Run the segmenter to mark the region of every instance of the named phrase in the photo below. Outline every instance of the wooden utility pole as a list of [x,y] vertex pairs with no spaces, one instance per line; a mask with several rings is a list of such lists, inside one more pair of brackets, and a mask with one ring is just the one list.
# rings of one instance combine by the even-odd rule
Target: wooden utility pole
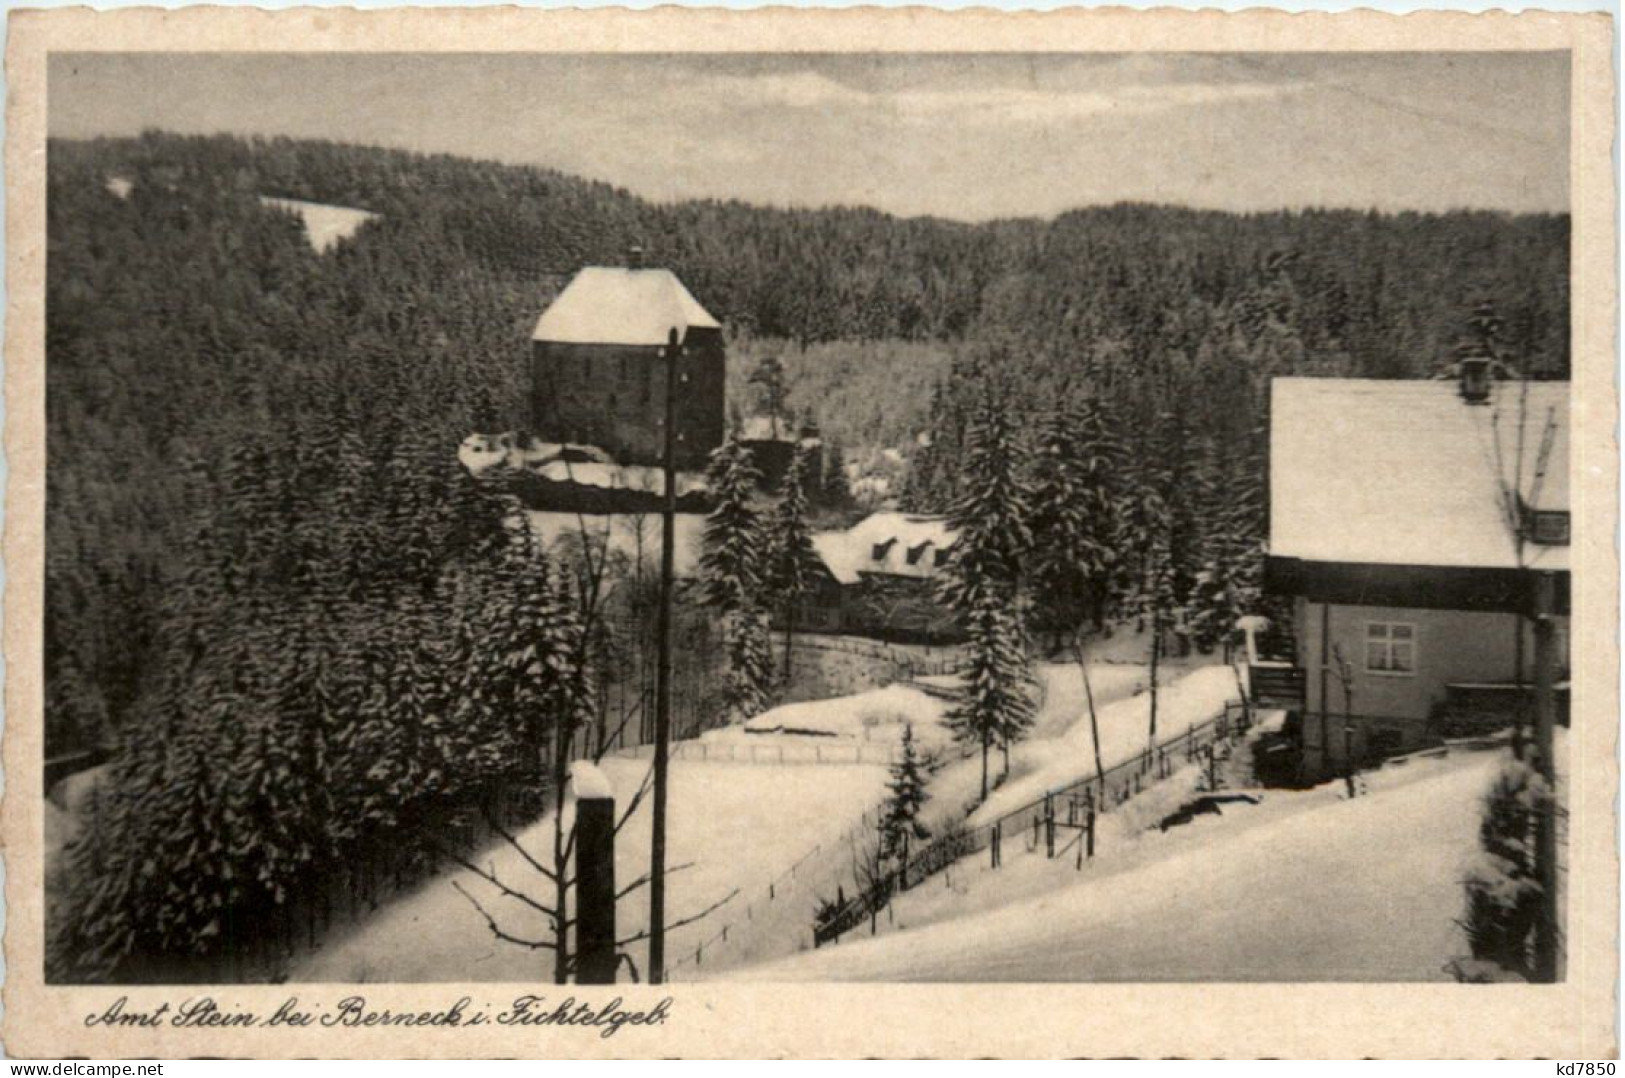
[[1533,979],[1538,983],[1556,983],[1560,976],[1560,944],[1558,926],[1558,855],[1556,835],[1556,813],[1557,809],[1554,734],[1555,709],[1554,690],[1556,663],[1554,607],[1555,603],[1555,580],[1553,572],[1543,571],[1535,574],[1533,596],[1535,671],[1535,747],[1536,765],[1546,787],[1546,795],[1537,806],[1536,867],[1542,893],[1540,917],[1535,934]]
[[671,647],[676,505],[675,432],[675,402],[680,348],[678,330],[672,328],[664,352],[666,371],[664,410],[664,493],[662,509],[662,558],[657,633],[657,674],[653,763],[649,925],[649,982],[656,985],[664,982],[666,819],[672,671]]

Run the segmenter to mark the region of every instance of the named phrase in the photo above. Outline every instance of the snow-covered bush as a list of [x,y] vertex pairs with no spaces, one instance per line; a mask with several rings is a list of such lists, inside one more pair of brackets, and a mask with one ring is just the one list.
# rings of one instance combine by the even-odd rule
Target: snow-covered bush
[[1458,959],[1450,965],[1458,979],[1477,981],[1502,978],[1484,976],[1486,962],[1510,974],[1526,977],[1531,973],[1531,939],[1540,915],[1541,889],[1536,865],[1535,846],[1539,816],[1552,796],[1541,775],[1524,761],[1513,760],[1502,769],[1485,799],[1478,855],[1469,867],[1464,882],[1467,904],[1463,927],[1467,934],[1472,961]]

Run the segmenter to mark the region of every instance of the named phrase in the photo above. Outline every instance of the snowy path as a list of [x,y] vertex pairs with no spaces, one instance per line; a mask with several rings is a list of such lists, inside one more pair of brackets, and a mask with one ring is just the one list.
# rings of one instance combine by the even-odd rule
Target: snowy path
[[[704,908],[739,887],[754,894],[820,843],[837,850],[848,827],[883,794],[886,769],[873,766],[783,767],[677,762],[671,766],[668,844],[670,865],[695,864],[670,876],[667,891],[668,919],[674,920]],[[432,879],[388,905],[347,935],[338,936],[292,969],[290,980],[356,982],[551,981],[552,955],[496,940],[479,914],[450,884],[453,879],[479,897],[508,933],[522,937],[544,938],[543,918],[466,871],[455,870]],[[617,881],[622,887],[647,872],[651,813],[647,799],[617,839]],[[499,877],[550,903],[549,884],[527,869],[512,848],[498,842],[475,861],[494,864]],[[743,917],[744,894],[705,920],[669,933],[667,954],[676,958],[719,930],[722,922]],[[642,760],[606,760],[603,767],[622,802],[631,796],[649,765]],[[646,926],[648,896],[646,887],[623,899],[617,918],[621,935],[629,936]],[[519,836],[527,850],[550,862],[551,816]],[[782,916],[810,925],[810,897]],[[646,942],[629,949],[646,977]]]
[[1455,920],[1462,912],[1461,872],[1475,850],[1480,801],[1504,753],[1480,752],[1417,760],[1369,775],[1370,794],[1352,801],[1339,799],[1336,784],[1299,794],[1271,793],[1262,805],[1145,839],[1141,855],[1078,877],[1062,872],[1046,893],[973,914],[868,940],[856,935],[831,948],[731,974],[734,978],[770,981],[1448,981],[1443,964],[1466,948]]

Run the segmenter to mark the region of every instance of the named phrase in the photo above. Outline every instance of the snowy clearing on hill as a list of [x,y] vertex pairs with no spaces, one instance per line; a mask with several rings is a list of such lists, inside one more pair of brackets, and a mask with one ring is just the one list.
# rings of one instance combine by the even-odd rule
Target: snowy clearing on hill
[[265,206],[293,213],[299,217],[304,225],[309,243],[317,253],[326,253],[340,241],[352,237],[362,225],[378,216],[374,213],[354,208],[280,197],[262,196],[261,201]]
[[1336,783],[1298,794],[1271,790],[1264,803],[1142,839],[1139,850],[1075,870],[1070,860],[1012,855],[1000,871],[957,869],[954,888],[931,881],[902,897],[893,915],[899,924],[952,917],[868,940],[857,932],[831,948],[731,974],[734,978],[767,981],[1446,981],[1445,963],[1467,947],[1456,919],[1463,913],[1462,870],[1475,854],[1482,797],[1505,752],[1479,751],[1416,759],[1366,775],[1367,795],[1345,801]]

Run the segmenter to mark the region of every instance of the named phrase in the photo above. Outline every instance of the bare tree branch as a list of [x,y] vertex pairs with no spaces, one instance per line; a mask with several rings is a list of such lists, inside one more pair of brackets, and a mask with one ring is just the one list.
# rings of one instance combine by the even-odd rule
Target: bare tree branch
[[491,884],[504,894],[556,920],[557,916],[556,911],[530,896],[516,890],[502,882],[495,873],[494,868],[483,869],[476,864],[452,852],[442,849],[443,855]]
[[[638,888],[650,882],[652,875],[647,873],[628,884],[617,892],[615,897],[617,901]],[[694,861],[668,868],[664,871],[668,876],[674,873],[695,865]]]
[[595,764],[600,762],[609,750],[609,745],[617,739],[627,727],[633,717],[641,714],[644,706],[644,697],[640,694],[639,698],[632,708],[628,709],[613,732],[609,733],[599,747],[592,760]]
[[627,804],[620,818],[614,826],[613,833],[618,834],[635,812],[652,788],[653,769],[652,764],[650,769],[646,772],[637,791]]
[[488,826],[520,854],[530,866],[552,882],[558,882],[555,874],[524,849],[515,836],[511,834],[497,822],[487,806],[484,810]]
[[[703,910],[689,917],[668,923],[665,928],[668,933],[674,929],[688,925],[702,919],[729,902],[740,893],[738,887],[722,899]],[[620,947],[649,938],[649,931],[646,929],[630,937],[617,941],[616,946]]]
[[513,936],[503,931],[489,913],[472,894],[455,881],[452,881],[452,886],[467,899],[484,918],[491,932],[499,939],[534,950],[538,949],[557,950],[553,942],[529,940]]

